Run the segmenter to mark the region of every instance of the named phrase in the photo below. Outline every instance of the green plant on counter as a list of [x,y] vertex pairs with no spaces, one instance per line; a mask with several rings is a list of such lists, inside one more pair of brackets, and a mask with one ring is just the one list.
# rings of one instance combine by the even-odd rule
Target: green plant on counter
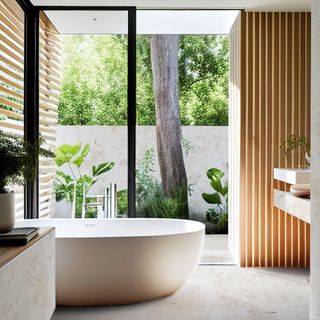
[[39,156],[49,158],[54,157],[54,153],[41,147],[45,140],[40,136],[38,143],[32,144],[27,142],[20,136],[16,134],[5,132],[0,129],[0,161],[1,165],[0,176],[0,193],[5,193],[10,192],[9,187],[15,184],[23,185],[27,182],[35,180],[36,168],[39,161]]
[[89,144],[86,144],[82,149],[81,143],[73,145],[64,144],[58,147],[55,152],[55,162],[58,167],[67,166],[70,174],[65,173],[65,171],[57,170],[55,184],[54,189],[55,187],[56,200],[60,201],[64,199],[69,203],[73,202],[76,194],[76,217],[81,216],[82,210],[83,197],[87,194],[90,189],[98,180],[99,176],[111,170],[114,166],[114,162],[104,162],[98,165],[92,165],[91,170],[91,174],[84,174],[81,170],[82,165],[90,150]]
[[300,148],[301,148],[301,151],[305,154],[304,158],[306,163],[306,166],[309,167],[310,165],[310,142],[309,142],[307,137],[303,136],[291,135],[286,139],[288,140],[283,141],[282,146],[281,144],[280,149],[284,151],[286,153],[290,153],[288,152],[296,150]]
[[213,205],[213,208],[208,209],[206,215],[206,221],[213,225],[212,229],[213,233],[227,233],[228,229],[228,186],[227,181],[223,186],[222,179],[226,174],[219,169],[215,168],[212,168],[207,171],[207,176],[210,181],[210,184],[214,191],[212,194],[204,193],[202,195],[203,199],[208,203]]

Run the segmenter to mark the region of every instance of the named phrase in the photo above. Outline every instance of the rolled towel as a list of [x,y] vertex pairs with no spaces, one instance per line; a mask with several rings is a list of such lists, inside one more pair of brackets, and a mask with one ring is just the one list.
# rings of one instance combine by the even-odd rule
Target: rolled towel
[[295,196],[298,197],[309,197],[310,195],[310,184],[295,184],[290,186],[290,193]]

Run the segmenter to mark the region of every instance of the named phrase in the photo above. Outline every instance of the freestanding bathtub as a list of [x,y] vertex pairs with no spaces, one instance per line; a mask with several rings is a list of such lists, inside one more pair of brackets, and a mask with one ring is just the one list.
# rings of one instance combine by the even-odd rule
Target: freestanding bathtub
[[182,287],[191,274],[199,259],[202,248],[205,229],[203,224],[195,221],[167,219],[117,219],[111,220],[83,219],[43,219],[22,221],[17,225],[48,226],[54,226],[56,230],[56,292],[58,305],[84,306],[126,304],[135,303],[154,299],[170,295]]

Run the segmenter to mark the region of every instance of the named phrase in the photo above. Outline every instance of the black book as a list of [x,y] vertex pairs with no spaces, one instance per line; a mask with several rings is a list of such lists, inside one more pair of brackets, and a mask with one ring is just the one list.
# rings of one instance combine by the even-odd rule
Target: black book
[[32,239],[36,236],[37,236],[39,232],[39,228],[37,227],[23,227],[19,228],[15,228],[11,231],[7,233],[3,234],[0,234],[0,245],[2,246],[21,245],[25,245]]

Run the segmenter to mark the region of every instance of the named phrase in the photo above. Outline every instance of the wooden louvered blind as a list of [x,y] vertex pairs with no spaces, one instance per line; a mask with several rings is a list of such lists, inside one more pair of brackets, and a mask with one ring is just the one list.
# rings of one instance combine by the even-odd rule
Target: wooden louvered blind
[[[24,117],[23,113],[24,95],[24,12],[16,2],[12,0],[0,0],[0,129],[4,131],[8,131],[16,133],[23,136],[24,132]],[[16,187],[16,219],[22,219],[24,215],[24,210],[23,187]]]
[[[11,0],[0,0],[0,117],[0,128],[7,131],[14,132],[23,136],[24,132],[24,117],[23,113],[24,97],[24,15],[23,11],[17,3]],[[45,140],[45,147],[50,148],[52,151],[55,147],[55,142],[57,118],[57,111],[60,81],[59,80],[59,64],[60,50],[58,33],[43,11],[40,15],[40,76],[39,80],[40,86],[40,106],[39,110],[40,122],[39,132]],[[40,159],[39,182],[39,217],[45,217],[50,214],[53,194],[53,184],[55,172],[55,167],[52,159]],[[16,190],[16,203],[17,219],[22,219],[24,215],[23,187]]]
[[[58,109],[60,83],[59,76],[60,40],[57,31],[45,14],[41,11],[40,18],[40,77],[39,81],[40,87],[40,107],[39,111],[40,123],[40,133],[46,142],[46,146],[52,150],[55,148],[56,136],[57,115]],[[49,216],[53,209],[54,200],[53,185],[55,174],[55,166],[52,159],[40,159],[39,178],[39,215],[41,218]]]

